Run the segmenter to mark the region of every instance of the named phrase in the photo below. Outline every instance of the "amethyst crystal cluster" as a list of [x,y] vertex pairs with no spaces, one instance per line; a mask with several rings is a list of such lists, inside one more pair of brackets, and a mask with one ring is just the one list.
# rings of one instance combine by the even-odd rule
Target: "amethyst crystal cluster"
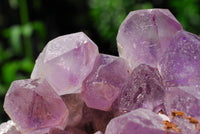
[[3,134],[164,134],[168,133],[177,134],[200,134],[200,127],[198,119],[200,119],[200,37],[183,30],[181,25],[169,11],[165,9],[150,9],[130,12],[120,27],[117,37],[117,41],[119,53],[119,57],[99,53],[98,48],[95,43],[91,40],[82,32],[71,34],[59,37],[49,42],[38,57],[30,79],[13,81],[5,97],[4,108],[11,120],[0,125],[0,133]]

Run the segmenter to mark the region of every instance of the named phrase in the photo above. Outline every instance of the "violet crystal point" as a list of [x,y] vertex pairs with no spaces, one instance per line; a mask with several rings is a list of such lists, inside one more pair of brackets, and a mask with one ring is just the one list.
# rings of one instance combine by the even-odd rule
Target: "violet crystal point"
[[[22,133],[31,134],[39,133],[43,133],[48,132],[51,127],[57,127],[63,129],[65,126],[67,120],[68,114],[68,110],[65,105],[60,96],[58,96],[51,86],[49,84],[45,79],[35,79],[33,80],[29,79],[25,79],[27,80],[22,80],[14,81],[11,85],[6,95],[4,104],[4,108],[7,113],[10,117],[19,127]],[[36,131],[38,132],[33,132]]]
[[160,63],[159,63],[161,75],[162,75],[164,80],[166,84],[166,86],[179,86],[179,85],[183,86],[196,85],[200,85],[200,37],[191,33],[182,30],[178,32],[177,32],[175,36],[173,38],[167,50],[164,54]]
[[[106,134],[166,134],[166,132],[163,128],[164,125],[161,123],[163,122],[161,117],[157,114],[149,110],[140,108],[141,109],[134,110],[130,112],[112,119],[107,126],[105,133]],[[176,134],[172,132],[171,132],[171,134]]]
[[58,37],[59,38],[54,39],[48,43],[46,47],[45,47],[36,61],[36,62],[35,66],[31,75],[31,78],[35,78],[42,77],[46,78],[49,83],[53,86],[56,92],[60,95],[68,94],[73,93],[77,93],[81,91],[81,88],[82,82],[85,78],[91,71],[93,67],[95,59],[99,52],[97,47],[95,43],[87,37],[84,33],[80,32],[78,33],[70,34]]
[[121,58],[114,56],[107,55],[103,54],[100,54],[96,59],[94,67],[92,71],[84,81],[83,84],[83,88],[82,95],[84,100],[88,107],[89,107],[101,110],[108,111],[110,108],[112,104],[118,96],[129,75],[129,68],[125,61]]
[[162,84],[162,79],[157,69],[155,68],[150,67],[149,65],[142,64],[140,65],[134,69],[127,83],[123,88],[121,94],[118,99],[119,101],[119,111],[122,112],[124,111],[125,112],[133,110],[139,108],[144,108],[152,110],[156,112],[159,112],[160,110],[164,110],[164,102],[165,88]]
[[165,9],[149,9],[145,10],[139,10],[131,12],[128,15],[121,25],[117,36],[118,49],[120,57],[122,57],[128,60],[131,67],[133,69],[140,64],[144,63],[145,64],[151,65],[152,67],[156,67],[157,63],[165,50],[166,50],[169,44],[171,39],[173,36],[177,31],[182,29],[182,26],[170,12],[169,10]]

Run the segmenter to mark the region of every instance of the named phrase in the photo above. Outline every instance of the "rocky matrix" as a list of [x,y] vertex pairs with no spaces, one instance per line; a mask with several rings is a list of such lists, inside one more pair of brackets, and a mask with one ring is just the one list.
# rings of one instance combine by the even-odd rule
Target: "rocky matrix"
[[0,134],[140,134],[200,134],[200,125],[199,121],[200,117],[200,37],[183,30],[181,25],[171,13],[166,9],[148,9],[130,12],[121,25],[117,37],[117,41],[119,53],[119,57],[103,54],[99,54],[98,48],[94,42],[82,32],[61,36],[49,42],[40,54],[37,59],[30,79],[13,81],[5,97],[4,108],[11,120],[0,125]]

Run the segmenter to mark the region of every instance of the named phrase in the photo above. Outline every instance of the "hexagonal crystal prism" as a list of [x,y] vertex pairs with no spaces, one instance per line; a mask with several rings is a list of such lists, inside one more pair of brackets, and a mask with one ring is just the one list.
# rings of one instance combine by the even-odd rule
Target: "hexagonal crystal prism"
[[62,129],[65,127],[68,115],[68,110],[66,106],[60,96],[58,96],[51,86],[49,84],[45,79],[27,79],[25,80],[18,80],[13,82],[10,87],[6,95],[4,104],[4,108],[7,113],[14,122],[19,126],[20,130],[22,133],[31,134],[35,134],[36,132],[33,131],[37,131],[37,133],[43,133],[47,132],[52,127],[57,127]]
[[132,69],[133,69],[140,64],[144,63],[145,64],[151,65],[152,67],[156,67],[157,63],[158,62],[159,62],[161,56],[168,46],[172,37],[177,31],[182,29],[182,27],[175,17],[171,14],[169,10],[165,9],[150,9],[146,10],[139,10],[130,12],[126,18],[121,25],[117,36],[118,49],[120,57],[127,59]]
[[70,34],[58,37],[59,38],[54,39],[48,43],[46,47],[43,50],[36,61],[36,63],[33,71],[31,75],[31,78],[45,77],[49,83],[53,86],[56,92],[60,95],[73,93],[77,93],[81,91],[81,88],[82,82],[86,76],[90,73],[93,67],[96,56],[99,54],[98,49],[94,42],[89,39],[84,33],[80,32],[78,33]]

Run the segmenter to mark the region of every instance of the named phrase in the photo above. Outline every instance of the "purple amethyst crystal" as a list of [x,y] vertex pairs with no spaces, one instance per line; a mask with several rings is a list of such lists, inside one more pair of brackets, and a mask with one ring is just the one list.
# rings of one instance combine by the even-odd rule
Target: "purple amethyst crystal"
[[85,78],[91,71],[93,67],[96,56],[99,54],[98,49],[94,42],[89,39],[84,33],[80,32],[78,33],[77,33],[61,36],[49,42],[45,48],[43,50],[36,61],[36,62],[35,66],[31,75],[31,78],[45,77],[49,83],[53,86],[56,92],[60,95],[75,93],[81,92],[81,88],[82,82]]
[[173,118],[172,122],[177,125],[179,129],[180,127],[181,133],[182,134],[200,134],[200,132],[197,127],[199,126],[196,125],[195,127],[195,124],[191,123],[187,118],[186,120],[187,116],[186,118],[180,117],[176,117],[174,118]]
[[[157,114],[149,110],[145,109],[138,109],[112,119],[107,126],[105,133],[106,134],[166,134],[166,132],[163,128],[164,125],[161,123],[163,122],[161,117]],[[172,132],[170,132],[173,134],[176,134]]]
[[101,110],[108,111],[110,108],[112,104],[118,96],[121,91],[122,87],[127,80],[127,79],[129,75],[129,68],[125,61],[121,58],[114,56],[100,54],[97,58],[95,62],[95,65],[92,71],[84,81],[83,84],[83,90],[82,95],[84,100],[88,107],[89,107]]
[[173,38],[167,50],[162,57],[162,59],[160,63],[159,62],[160,70],[161,74],[165,82],[166,86],[175,86],[182,85],[180,86],[199,85],[200,83],[200,55],[200,37],[191,33],[182,30],[178,32],[177,32],[175,36]]
[[14,122],[18,125],[20,130],[23,134],[25,132],[28,134],[35,134],[36,132],[33,131],[37,131],[37,133],[43,133],[47,132],[52,127],[58,127],[62,129],[65,127],[68,115],[68,110],[65,105],[60,96],[58,96],[51,86],[49,84],[45,79],[35,79],[33,80],[29,79],[25,79],[27,80],[22,80],[14,81],[11,85],[6,95],[4,104],[4,108],[7,113]]
[[118,99],[119,99],[119,111],[122,112],[124,111],[125,112],[133,110],[139,108],[145,108],[150,109],[156,112],[159,112],[160,110],[164,110],[164,101],[165,89],[163,85],[162,84],[162,79],[157,69],[151,67],[148,65],[142,64],[140,65],[134,69],[127,83],[123,88],[121,94]]
[[156,67],[157,63],[159,62],[160,58],[165,50],[166,50],[169,44],[171,39],[173,36],[177,31],[182,29],[182,27],[175,17],[171,14],[169,10],[165,9],[150,9],[146,10],[139,10],[131,12],[128,15],[121,25],[117,36],[118,49],[120,57],[127,59],[132,69],[133,69],[140,64],[144,63],[145,64],[151,65],[152,67]]
[[[167,113],[170,115],[171,112],[174,111],[182,111],[187,115],[193,117],[200,117],[200,96],[198,97],[195,96],[185,91],[184,92],[184,87],[171,87],[167,89],[165,99],[165,104]],[[200,94],[200,91],[198,90],[195,91],[197,92],[195,93]],[[189,88],[193,88],[195,87],[191,87]]]

